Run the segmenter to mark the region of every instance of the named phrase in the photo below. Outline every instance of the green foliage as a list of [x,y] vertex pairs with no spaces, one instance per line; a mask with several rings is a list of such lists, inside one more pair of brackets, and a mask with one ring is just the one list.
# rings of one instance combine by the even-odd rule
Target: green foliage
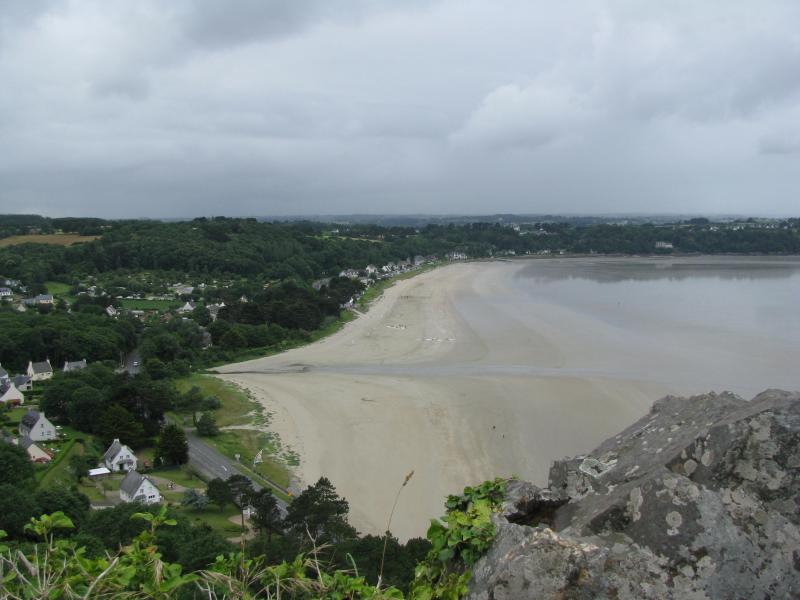
[[32,486],[34,479],[34,467],[25,450],[19,446],[0,441],[0,485],[5,484],[13,485],[19,488],[27,488]]
[[5,483],[0,485],[0,529],[4,530],[12,537],[20,537],[24,530],[26,523],[34,516],[41,512],[35,500],[29,492],[14,485]]
[[209,437],[215,436],[219,434],[219,429],[216,423],[216,419],[212,413],[204,412],[199,419],[197,423],[197,432],[200,436]]
[[465,596],[471,575],[470,568],[489,549],[496,533],[490,515],[499,508],[506,489],[506,480],[498,478],[473,488],[467,487],[461,496],[449,496],[446,503],[446,514],[443,520],[432,520],[427,536],[432,545],[425,561],[416,566],[410,597],[416,600],[442,599],[453,600]]
[[233,501],[232,493],[230,487],[227,482],[219,478],[216,478],[208,481],[206,494],[210,500],[222,510],[227,504]]
[[281,513],[276,499],[272,492],[267,489],[263,489],[253,495],[251,502],[254,509],[254,513],[251,517],[251,521],[256,528],[267,533],[271,537],[273,533],[281,533],[283,529],[283,525]]
[[172,465],[178,465],[188,463],[188,444],[185,432],[180,428],[173,424],[168,424],[162,431],[158,443],[156,451],[156,456],[163,464]]
[[202,510],[206,508],[210,502],[210,498],[206,495],[199,492],[193,489],[189,489],[185,492],[181,502],[182,506],[195,510]]
[[297,539],[308,540],[308,535],[319,544],[326,543],[333,543],[355,537],[356,531],[347,521],[349,506],[347,500],[339,496],[331,482],[326,477],[321,477],[315,484],[307,488],[293,500],[289,506],[287,515],[285,519],[285,525]]
[[[206,527],[193,527],[171,516],[168,509],[131,505],[97,512],[75,538],[58,539],[58,532],[76,529],[72,519],[61,510],[29,521],[24,530],[41,541],[23,551],[0,542],[0,596],[18,598],[58,598],[143,597],[159,599],[190,597],[198,590],[201,597],[247,599],[282,597],[290,600],[399,599],[405,597],[398,587],[376,585],[374,569],[382,552],[383,538],[369,536],[340,547],[356,549],[369,565],[370,576],[360,572],[347,551],[329,567],[318,558],[323,549],[315,544],[309,552],[269,564],[264,556],[250,557],[230,551],[230,545]],[[449,498],[447,516],[428,532],[432,544],[424,561],[417,565],[409,597],[417,600],[458,599],[466,594],[470,568],[489,545],[494,534],[489,517],[500,501],[506,481],[497,479]],[[112,537],[114,553],[104,555],[77,544],[75,540],[98,542],[95,531],[112,525],[129,533]],[[322,480],[315,487],[314,494],[328,496],[328,486]],[[411,567],[412,555],[401,556],[397,568]],[[392,539],[388,556],[393,557],[400,546]],[[414,543],[417,554],[429,546],[419,541]]]

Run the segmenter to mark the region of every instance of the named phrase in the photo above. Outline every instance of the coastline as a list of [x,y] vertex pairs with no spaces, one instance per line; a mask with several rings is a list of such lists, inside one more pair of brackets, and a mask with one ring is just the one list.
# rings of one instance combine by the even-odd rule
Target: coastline
[[[647,384],[618,383],[603,379],[475,373],[436,374],[436,369],[493,364],[519,352],[512,348],[489,347],[461,315],[455,304],[471,294],[478,273],[489,263],[469,263],[447,265],[392,284],[368,311],[336,333],[316,343],[272,356],[217,368],[220,377],[245,387],[273,413],[271,428],[302,457],[295,475],[307,485],[326,475],[351,504],[351,523],[364,533],[382,534],[394,494],[408,472],[415,471],[395,514],[392,530],[401,540],[425,534],[428,519],[440,515],[444,497],[480,480],[500,475],[519,474],[543,483],[552,460],[579,450],[586,451],[623,425],[640,417],[662,390]],[[530,350],[524,360],[551,362],[554,350],[544,339],[524,339]],[[602,415],[585,410],[584,398],[597,398],[606,409]],[[476,282],[485,290],[502,284],[502,277]]]
[[[646,413],[655,400],[669,394],[688,395],[729,388],[752,372],[721,372],[716,380],[705,374],[710,355],[730,359],[729,351],[749,344],[747,336],[704,329],[679,321],[665,331],[658,319],[626,328],[614,319],[642,316],[614,306],[595,314],[595,297],[587,298],[589,311],[547,296],[542,283],[524,277],[526,269],[535,263],[538,275],[569,263],[569,281],[576,266],[602,276],[595,284],[628,279],[633,265],[641,282],[664,277],[661,267],[672,263],[730,281],[741,277],[725,265],[744,263],[756,269],[755,277],[768,276],[784,257],[591,257],[575,259],[469,261],[452,263],[391,285],[367,312],[324,340],[276,355],[218,368],[219,376],[247,388],[273,414],[272,429],[302,457],[296,474],[305,485],[327,476],[351,505],[351,522],[362,533],[382,534],[395,493],[409,471],[416,471],[399,502],[391,530],[401,539],[423,535],[429,519],[442,514],[444,497],[483,480],[513,474],[543,485],[552,461],[586,452]],[[785,363],[798,356],[795,344],[766,359],[749,354],[745,359],[755,369],[769,361],[777,372],[790,372]],[[672,287],[684,277],[681,268],[669,272]]]

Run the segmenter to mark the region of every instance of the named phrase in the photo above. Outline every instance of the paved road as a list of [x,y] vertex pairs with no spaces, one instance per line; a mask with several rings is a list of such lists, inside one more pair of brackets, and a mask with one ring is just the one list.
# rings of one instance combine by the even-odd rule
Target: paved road
[[127,371],[129,375],[133,376],[139,373],[141,366],[141,356],[138,349],[135,349],[128,354],[124,359],[124,364],[116,372],[121,373]]
[[[225,456],[216,449],[209,445],[199,438],[190,430],[186,428],[186,433],[189,449],[189,464],[196,469],[200,475],[209,479],[218,478],[225,480],[234,474],[244,474],[236,467],[236,463]],[[287,503],[279,497],[276,497],[278,504],[282,511],[287,510]],[[263,487],[253,480],[253,486],[258,491]]]

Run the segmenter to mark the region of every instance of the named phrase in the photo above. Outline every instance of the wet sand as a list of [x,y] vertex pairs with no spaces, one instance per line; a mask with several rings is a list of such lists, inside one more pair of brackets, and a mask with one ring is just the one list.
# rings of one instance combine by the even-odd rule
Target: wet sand
[[484,340],[461,315],[455,304],[463,299],[478,302],[481,292],[493,292],[518,266],[478,263],[452,265],[397,283],[364,315],[330,338],[280,355],[219,368],[227,378],[251,390],[274,415],[272,428],[302,456],[297,475],[306,484],[326,475],[351,504],[351,521],[361,532],[382,533],[396,492],[407,472],[415,472],[396,510],[391,530],[402,539],[425,534],[429,519],[442,514],[445,496],[491,477],[516,474],[544,484],[552,459],[588,450],[640,416],[667,389],[645,382],[612,380],[602,377],[515,372],[514,365],[556,368],[562,361],[556,342],[514,320],[512,315],[496,315],[496,334]]

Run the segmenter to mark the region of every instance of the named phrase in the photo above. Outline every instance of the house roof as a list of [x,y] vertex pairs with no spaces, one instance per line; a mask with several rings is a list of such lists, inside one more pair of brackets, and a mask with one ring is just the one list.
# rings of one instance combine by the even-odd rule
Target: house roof
[[103,461],[109,461],[113,459],[125,446],[121,443],[119,439],[114,439],[112,443],[106,451],[103,456]]
[[40,419],[40,412],[33,410],[29,410],[22,418],[20,424],[32,429]]
[[26,385],[30,383],[31,377],[23,374],[15,376],[12,380],[16,387],[18,387]]
[[36,445],[33,441],[29,436],[25,435],[26,436],[22,436],[19,440],[19,446],[24,449],[26,450],[32,445]]
[[104,467],[97,467],[99,468],[89,469],[88,472],[88,476],[91,477],[110,474],[112,472],[108,468]]
[[120,485],[120,490],[123,491],[131,497],[135,497],[136,493],[139,489],[143,481],[147,480],[156,488],[155,484],[147,477],[133,470],[128,472],[128,473],[122,481]]
[[34,373],[41,373],[52,372],[52,366],[48,360],[41,362],[32,362],[32,368]]
[[75,370],[85,368],[87,365],[86,358],[79,361],[65,361],[65,368],[68,370]]

